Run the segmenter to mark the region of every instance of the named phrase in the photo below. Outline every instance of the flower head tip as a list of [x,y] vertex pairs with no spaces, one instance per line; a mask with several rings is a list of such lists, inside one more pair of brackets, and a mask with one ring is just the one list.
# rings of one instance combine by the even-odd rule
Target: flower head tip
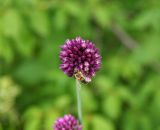
[[54,129],[55,130],[82,130],[82,126],[80,125],[79,124],[77,120],[71,115],[69,114],[70,115],[65,115],[64,117],[57,119],[53,127]]

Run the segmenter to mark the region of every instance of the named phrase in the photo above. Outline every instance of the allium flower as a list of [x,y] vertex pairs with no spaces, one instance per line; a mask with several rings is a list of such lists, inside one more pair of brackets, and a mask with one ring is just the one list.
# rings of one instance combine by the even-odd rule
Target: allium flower
[[60,58],[62,63],[60,66],[60,67],[64,72],[66,74],[71,77],[75,72],[75,70],[80,71],[85,77],[87,82],[90,82],[92,77],[94,76],[96,71],[99,70],[101,62],[101,57],[98,50],[93,43],[88,40],[85,40],[79,37],[76,38],[71,40],[66,40],[66,42],[61,47]]
[[53,127],[54,129],[55,130],[82,130],[82,126],[80,125],[79,124],[77,120],[71,115],[66,115],[62,118],[57,119]]

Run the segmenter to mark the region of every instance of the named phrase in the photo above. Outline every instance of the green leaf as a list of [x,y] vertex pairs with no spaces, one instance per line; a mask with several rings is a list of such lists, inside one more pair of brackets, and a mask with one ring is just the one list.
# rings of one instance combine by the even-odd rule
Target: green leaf
[[120,97],[121,100],[122,98],[122,101],[127,102],[127,103],[132,104],[133,100],[135,97],[134,96],[127,87],[128,86],[118,86],[118,93]]
[[115,94],[111,95],[107,95],[109,96],[105,99],[104,100],[102,103],[103,106],[102,107],[104,113],[108,116],[114,119],[116,119],[120,116],[122,104],[121,100],[118,95],[113,95]]
[[139,28],[142,29],[149,27],[149,26],[156,30],[160,30],[160,26],[159,24],[160,18],[160,14],[159,16],[160,12],[160,9],[158,8],[159,9],[155,8],[153,8],[150,10],[144,11],[138,15],[134,22],[134,26],[138,28],[139,30]]
[[105,9],[107,8],[100,7],[96,7],[94,10],[94,15],[93,13],[96,22],[102,27],[106,27],[106,26],[110,25],[110,20],[111,20],[110,16],[110,12],[107,10]]
[[53,128],[53,123],[54,123],[56,119],[60,117],[60,113],[53,109],[48,109],[48,107],[44,115],[45,116],[44,121],[44,130],[48,130]]
[[43,37],[45,37],[49,34],[50,30],[49,28],[50,28],[49,18],[48,17],[46,12],[38,10],[33,10],[35,11],[30,12],[30,22],[31,26],[36,33]]
[[67,24],[68,21],[66,12],[64,10],[60,10],[56,12],[54,18],[53,16],[53,21],[55,28],[59,29],[57,30],[62,30],[66,28]]
[[92,124],[93,130],[115,130],[114,125],[110,120],[106,119],[103,117],[99,115],[95,115],[92,120],[92,122],[91,120]]
[[0,130],[3,130],[2,125],[0,122]]
[[37,63],[39,62],[31,61],[25,61],[17,67],[14,72],[14,75],[16,78],[17,79],[22,83],[24,83],[28,85],[34,85],[40,82],[41,81],[43,81],[45,76],[45,68],[40,64]]
[[81,92],[83,92],[81,94],[82,106],[85,112],[89,112],[93,111],[97,109],[96,100],[93,95],[91,91],[86,88],[83,88]]
[[141,130],[152,130],[152,126],[151,121],[149,117],[145,115],[143,115],[140,119],[140,126]]
[[12,2],[11,0],[4,0],[6,1],[0,0],[0,9],[4,9],[8,7]]
[[96,78],[96,86],[98,93],[99,91],[100,96],[106,96],[106,94],[110,92],[113,88],[114,85],[113,84],[112,79],[111,79],[107,76],[102,75]]
[[23,33],[25,34],[21,34],[21,37],[15,39],[15,47],[17,51],[22,55],[20,56],[28,57],[32,57],[33,55],[34,50],[36,46],[35,38],[34,38],[29,34],[30,33],[26,31],[26,32]]
[[71,103],[71,99],[69,95],[64,95],[62,96],[57,98],[54,104],[55,104],[55,107],[59,110],[63,110],[63,108],[65,108],[69,107],[70,103]]
[[[121,73],[124,78],[129,81],[130,81],[134,82],[132,81],[137,77],[139,77],[142,72],[140,65],[140,64],[133,60],[129,57],[128,59],[124,61],[124,65],[122,66],[121,66],[122,68],[121,69]],[[122,67],[124,66],[126,67]]]
[[71,1],[67,1],[64,6],[64,10],[66,10],[66,12],[72,16],[78,17],[78,16],[82,13],[80,4],[78,2],[74,1],[70,2]]
[[123,119],[122,118],[123,122],[121,126],[121,129],[126,130],[134,130],[138,129],[137,126],[136,114],[134,112],[130,111],[131,112],[126,112]]
[[7,39],[6,39],[2,37],[0,37],[0,58],[4,59],[6,62],[7,63],[11,63],[13,61],[14,57],[14,52],[11,45],[13,43],[8,43]]
[[22,22],[21,17],[18,11],[19,10],[13,9],[9,9],[9,11],[8,9],[4,15],[3,16],[3,20],[2,18],[3,22],[3,31],[4,35],[8,36],[13,38],[18,37],[20,36],[22,29],[21,31],[22,27]]
[[124,62],[124,57],[121,56],[121,59],[120,56],[115,56],[111,58],[110,61],[109,63],[108,61],[108,65],[106,66],[108,66],[108,70],[111,76],[115,77],[115,78],[121,74],[121,72]]
[[159,84],[160,82],[159,83],[160,79],[158,78],[156,77],[158,76],[151,75],[151,77],[150,75],[146,81],[142,86],[142,87],[139,91],[138,98],[142,106],[143,105],[148,104],[148,100],[149,100],[151,96],[155,95],[155,92],[158,91]]
[[41,109],[35,107],[31,107],[33,108],[28,109],[25,113],[23,117],[24,121],[24,130],[39,130],[42,126],[41,122],[42,118],[42,113]]
[[144,40],[143,43],[144,41],[143,45],[142,45],[136,50],[135,51],[132,58],[141,64],[151,64],[153,63],[154,65],[154,62],[158,62],[160,58],[160,52],[159,50],[160,46],[159,41],[160,43],[159,34],[157,33],[153,33],[147,36],[142,40]]
[[83,116],[83,130],[89,130],[91,120],[90,120],[92,116],[86,114],[84,115]]

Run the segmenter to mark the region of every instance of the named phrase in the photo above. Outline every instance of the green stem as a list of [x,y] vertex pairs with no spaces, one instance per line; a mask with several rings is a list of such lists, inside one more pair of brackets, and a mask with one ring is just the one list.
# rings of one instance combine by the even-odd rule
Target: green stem
[[80,124],[82,124],[82,115],[81,102],[81,98],[80,93],[81,85],[78,80],[76,80],[76,84],[77,98],[77,102],[78,116]]

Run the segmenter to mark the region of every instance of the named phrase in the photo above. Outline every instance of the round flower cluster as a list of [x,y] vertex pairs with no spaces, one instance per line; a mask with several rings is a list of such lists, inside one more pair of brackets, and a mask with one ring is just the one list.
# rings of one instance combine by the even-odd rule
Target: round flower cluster
[[93,43],[88,40],[85,40],[79,37],[77,37],[77,38],[69,40],[65,40],[67,41],[61,47],[60,58],[62,63],[61,63],[60,67],[64,72],[66,74],[71,77],[75,72],[75,70],[80,71],[86,78],[88,82],[90,82],[92,77],[94,76],[97,70],[99,70],[101,63],[101,57],[98,50]]
[[77,120],[71,115],[66,115],[62,118],[57,119],[53,127],[54,129],[55,130],[82,130],[82,126],[80,125],[79,124]]

